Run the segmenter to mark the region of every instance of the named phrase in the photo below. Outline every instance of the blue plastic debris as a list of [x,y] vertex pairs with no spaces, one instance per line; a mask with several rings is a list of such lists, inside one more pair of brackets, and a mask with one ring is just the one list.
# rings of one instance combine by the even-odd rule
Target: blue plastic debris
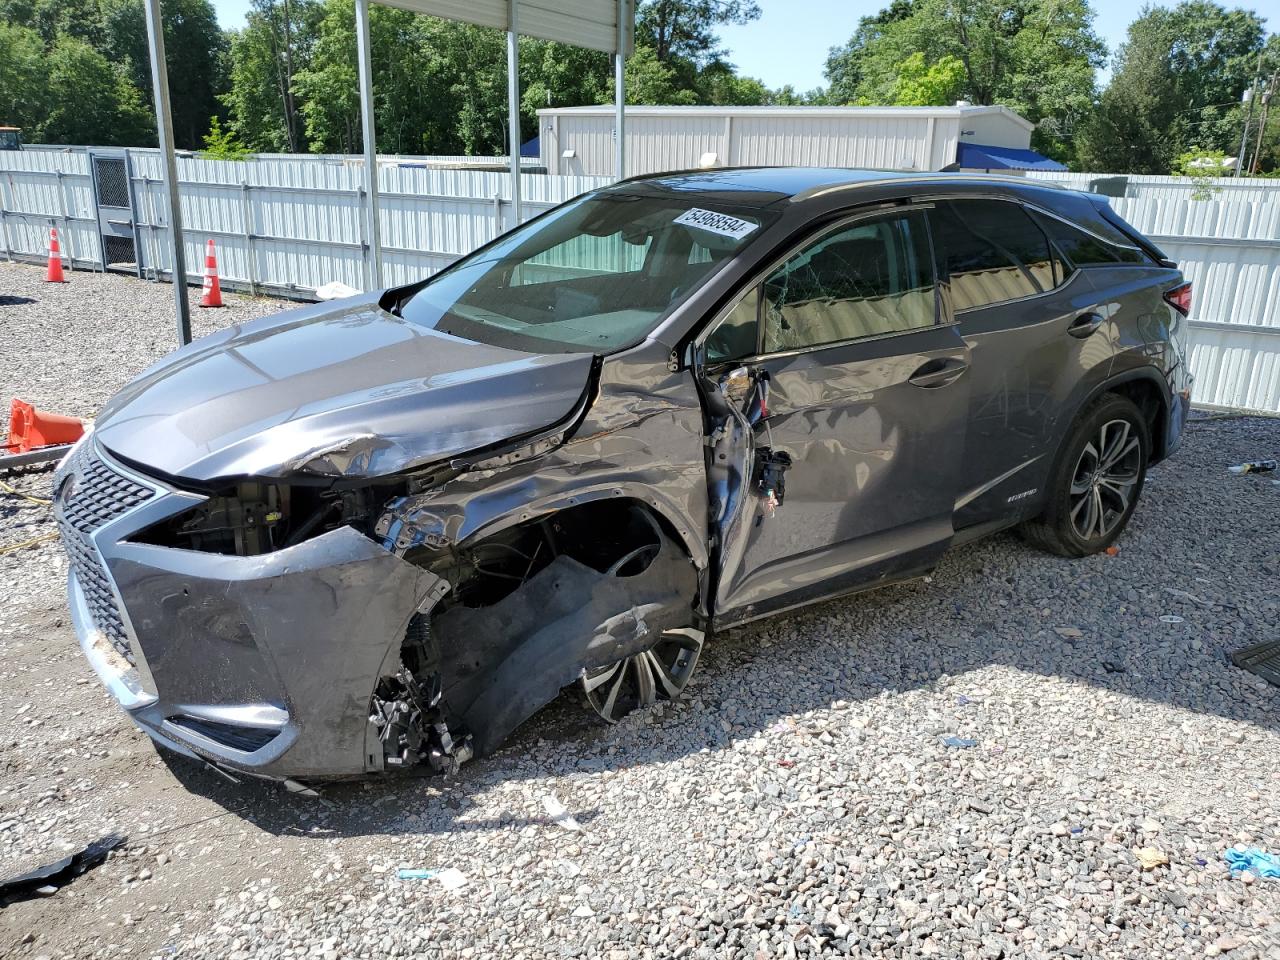
[[437,870],[427,869],[418,869],[402,868],[397,870],[397,879],[404,880],[421,880],[432,879],[437,875]]
[[969,749],[978,746],[978,741],[974,739],[964,738],[952,735],[948,736],[943,739],[943,745],[949,748],[962,749]]
[[1236,847],[1225,851],[1224,858],[1230,868],[1232,876],[1236,877],[1245,872],[1250,872],[1259,877],[1268,878],[1280,878],[1280,855],[1266,852],[1258,848],[1246,848]]

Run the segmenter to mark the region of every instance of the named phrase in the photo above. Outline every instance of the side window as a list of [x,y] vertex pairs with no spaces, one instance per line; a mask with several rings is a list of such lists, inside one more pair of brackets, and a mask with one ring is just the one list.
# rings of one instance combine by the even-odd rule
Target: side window
[[958,310],[970,309],[1038,294],[1055,287],[1053,258],[1046,235],[1020,204],[1008,201],[975,199],[938,202],[932,214],[936,242],[941,246],[949,274],[954,308]]
[[705,356],[708,363],[717,363],[746,358],[757,352],[757,323],[759,304],[759,286],[751,289],[715,329],[705,342]]
[[763,351],[767,353],[803,348],[931,326],[936,322],[936,298],[929,242],[925,221],[918,214],[859,222],[826,235],[793,256],[763,282],[762,290]]
[[1147,260],[1140,251],[1128,246],[1121,247],[1103,240],[1053,217],[1037,215],[1037,219],[1070,262],[1079,266],[1100,265],[1120,263],[1141,263]]

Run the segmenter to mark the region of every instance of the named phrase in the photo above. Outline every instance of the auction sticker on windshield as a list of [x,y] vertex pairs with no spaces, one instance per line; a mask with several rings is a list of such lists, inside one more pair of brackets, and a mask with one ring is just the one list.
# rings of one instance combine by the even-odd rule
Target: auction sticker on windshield
[[675,224],[695,227],[710,232],[735,239],[742,239],[757,228],[758,224],[728,215],[699,208],[692,208],[673,220]]

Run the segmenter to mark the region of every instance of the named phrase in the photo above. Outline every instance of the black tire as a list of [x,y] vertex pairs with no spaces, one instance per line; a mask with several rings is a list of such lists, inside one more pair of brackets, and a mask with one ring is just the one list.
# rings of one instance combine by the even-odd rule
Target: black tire
[[1052,471],[1044,512],[1021,526],[1022,537],[1029,543],[1051,553],[1071,557],[1082,557],[1107,549],[1126,527],[1140,497],[1151,450],[1150,430],[1142,413],[1130,399],[1114,394],[1106,394],[1079,415]]

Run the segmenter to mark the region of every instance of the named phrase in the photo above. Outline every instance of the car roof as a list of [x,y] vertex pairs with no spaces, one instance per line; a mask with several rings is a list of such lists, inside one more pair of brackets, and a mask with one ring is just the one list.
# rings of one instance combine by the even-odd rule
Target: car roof
[[653,174],[631,178],[606,188],[603,192],[613,192],[665,196],[698,197],[727,203],[760,207],[783,201],[801,201],[830,191],[861,186],[891,186],[896,183],[927,182],[937,184],[940,180],[951,186],[996,182],[1013,187],[1048,186],[1040,183],[1029,184],[1022,178],[1015,177],[937,172],[911,172],[861,169],[808,167],[741,167],[694,170]]

